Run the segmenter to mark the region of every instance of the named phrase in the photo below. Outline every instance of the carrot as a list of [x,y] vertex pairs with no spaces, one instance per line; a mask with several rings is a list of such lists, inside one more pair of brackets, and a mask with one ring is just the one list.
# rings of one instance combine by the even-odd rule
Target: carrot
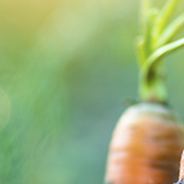
[[149,6],[148,0],[143,0],[142,17],[142,35],[138,37],[136,44],[139,56],[140,72],[140,96],[141,102],[128,108],[124,114],[120,118],[114,131],[110,145],[106,171],[105,182],[109,184],[170,184],[178,180],[180,156],[184,147],[184,140],[183,127],[179,118],[173,110],[169,107],[166,87],[165,74],[163,66],[163,59],[165,55],[183,46],[184,46],[184,38],[173,42],[173,39],[181,29],[184,22],[184,15],[182,15],[172,22],[170,24],[170,19],[179,1],[180,0],[171,0],[167,2],[163,9],[159,11]]

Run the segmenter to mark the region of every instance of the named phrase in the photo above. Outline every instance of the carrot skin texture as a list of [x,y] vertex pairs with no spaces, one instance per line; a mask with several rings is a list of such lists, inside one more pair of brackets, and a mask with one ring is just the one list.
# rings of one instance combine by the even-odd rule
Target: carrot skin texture
[[114,131],[112,139],[110,146],[108,159],[107,164],[106,177],[105,179],[107,183],[114,184],[170,184],[177,181],[179,172],[179,166],[180,158],[182,151],[184,147],[183,134],[183,128],[179,122],[178,118],[166,107],[159,104],[149,103],[142,103],[129,108],[124,114],[123,114],[118,123]]

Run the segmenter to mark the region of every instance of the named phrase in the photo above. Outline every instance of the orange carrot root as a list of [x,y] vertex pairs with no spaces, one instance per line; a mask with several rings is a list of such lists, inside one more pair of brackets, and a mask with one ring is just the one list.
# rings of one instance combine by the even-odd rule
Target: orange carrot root
[[107,183],[114,184],[134,184],[132,183],[141,184],[170,184],[177,181],[179,173],[179,165],[181,153],[184,148],[183,135],[179,122],[175,116],[165,107],[161,105],[157,104],[146,103],[142,103],[131,107],[126,111],[120,119],[115,130],[111,141],[107,165],[106,175],[106,179]]

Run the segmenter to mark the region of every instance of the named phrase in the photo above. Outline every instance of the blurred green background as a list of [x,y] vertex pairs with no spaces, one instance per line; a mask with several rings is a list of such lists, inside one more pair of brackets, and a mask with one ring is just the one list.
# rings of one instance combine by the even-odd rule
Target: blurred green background
[[[1,89],[0,94],[0,131],[0,183],[7,184],[103,184],[108,146],[112,132],[119,117],[127,107],[122,103],[125,98],[137,99],[138,75],[138,70],[133,42],[135,38],[139,33],[139,26],[138,22],[140,2],[135,0],[32,0],[0,0],[0,85]],[[169,75],[168,86],[170,102],[184,119],[184,99],[183,95],[184,87],[183,73],[184,63],[184,48],[167,58],[166,68]],[[166,1],[156,0],[154,4],[159,8]],[[178,9],[178,14],[184,11],[184,1]],[[8,107],[11,103],[11,113]]]

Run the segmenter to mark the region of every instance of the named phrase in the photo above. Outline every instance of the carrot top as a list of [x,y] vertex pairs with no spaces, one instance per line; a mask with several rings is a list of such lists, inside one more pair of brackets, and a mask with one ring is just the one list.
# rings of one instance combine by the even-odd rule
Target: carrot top
[[139,60],[139,64],[141,72],[140,81],[140,94],[141,100],[146,101],[152,101],[162,103],[166,103],[167,101],[166,78],[163,65],[163,60],[165,55],[172,52],[181,47],[184,46],[184,38],[174,41],[175,36],[181,31],[184,26],[184,13],[177,18],[171,22],[170,20],[175,11],[176,8],[180,0],[168,0],[164,7],[160,10],[151,7],[150,2],[152,0],[142,0],[141,19],[142,34],[136,39],[136,47],[138,52]]

